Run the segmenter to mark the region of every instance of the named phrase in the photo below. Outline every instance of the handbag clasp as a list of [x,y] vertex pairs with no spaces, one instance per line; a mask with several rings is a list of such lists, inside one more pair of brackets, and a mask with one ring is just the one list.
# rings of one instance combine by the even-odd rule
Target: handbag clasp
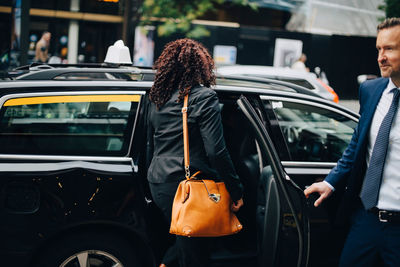
[[190,179],[190,170],[189,166],[185,166],[185,175],[186,179]]
[[221,197],[221,196],[222,195],[218,194],[211,193],[210,195],[209,193],[209,198],[216,203],[218,203],[220,201]]

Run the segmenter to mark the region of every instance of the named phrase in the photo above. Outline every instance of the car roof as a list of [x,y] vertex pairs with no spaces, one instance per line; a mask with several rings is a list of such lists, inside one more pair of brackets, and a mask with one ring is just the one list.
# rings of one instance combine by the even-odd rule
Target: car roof
[[[35,63],[30,65],[20,67],[8,73],[10,78],[32,80],[49,80],[54,79],[62,75],[73,73],[119,73],[146,74],[147,80],[151,80],[150,78],[154,79],[155,71],[148,67],[138,67],[125,65],[99,64],[95,63],[91,64],[90,63],[80,64],[43,64]],[[257,75],[266,75],[297,78],[305,79],[306,78],[317,78],[315,74],[286,68],[266,66],[246,65],[232,65],[230,66],[221,66],[217,67],[217,73],[221,75],[244,75],[248,74]]]
[[[288,68],[276,67],[268,66],[246,65],[231,65],[227,66],[221,66],[217,68],[217,72],[220,76],[235,75],[243,77],[255,77],[268,78],[287,81],[287,82],[297,84],[306,87],[311,90],[317,90],[321,97],[323,97],[332,100],[334,99],[334,95],[328,91],[318,78],[315,73],[295,70]],[[294,82],[297,80],[298,82]]]
[[317,78],[316,74],[309,72],[300,71],[291,69],[287,67],[260,66],[256,65],[230,65],[228,66],[221,66],[217,67],[217,73],[222,75],[227,74],[239,74],[244,75],[248,74],[259,75],[266,75],[264,74],[270,75],[286,77],[300,78],[304,79],[306,78],[313,79]]
[[[155,70],[143,70],[136,68],[129,67],[127,68],[110,68],[102,67],[80,68],[73,66],[56,68],[51,66],[43,65],[39,69],[31,68],[27,72],[15,74],[14,82],[31,81],[62,81],[70,83],[74,81],[87,81],[91,82],[100,81],[104,82],[127,81],[131,82],[146,81],[154,81]],[[282,81],[258,77],[250,77],[230,75],[217,76],[217,84],[236,86],[242,86],[273,90],[290,91],[309,95],[318,96],[318,95],[300,86],[290,83]],[[106,74],[110,75],[114,78],[107,77]]]
[[56,79],[63,80],[84,80],[82,79],[91,80],[108,80],[114,77],[114,79],[127,80],[145,80],[150,81],[154,80],[155,71],[150,68],[120,65],[102,64],[38,64],[34,64],[20,67],[7,73],[4,78],[19,80],[52,80]]
[[[53,80],[74,81],[83,81],[81,80],[94,81],[98,80],[105,81],[116,80],[135,81],[153,81],[155,76],[155,70],[148,68],[128,66],[121,66],[106,64],[36,64],[20,67],[8,73],[11,79],[20,81],[25,80],[44,80],[48,81]],[[287,82],[259,77],[253,77],[234,75],[217,76],[217,83],[229,85],[254,87],[268,89],[293,91],[304,94],[313,95],[310,91],[301,87]]]
[[[54,88],[59,88],[59,91],[94,91],[123,92],[128,90],[149,91],[154,82],[150,81],[136,81],[132,82],[122,81],[74,81],[52,80],[48,81],[44,80],[13,80],[0,82],[0,97],[7,94],[22,94],[40,92],[46,91],[51,92],[55,92]],[[344,111],[354,117],[358,118],[358,114],[342,106],[322,98],[311,92],[306,94],[298,92],[294,90],[276,90],[273,85],[269,88],[262,88],[251,86],[240,85],[240,86],[231,84],[218,84],[212,88],[218,92],[231,92],[242,93],[259,94],[261,93],[270,97],[279,97],[289,99],[295,99],[300,101],[304,100],[308,100],[325,106],[329,105]]]
[[318,94],[308,89],[290,82],[276,80],[267,78],[250,76],[234,75],[217,75],[217,84],[224,85],[231,85],[253,87],[263,89],[269,89],[285,91],[290,91],[312,96],[321,97]]
[[[72,91],[76,90],[97,91],[111,90],[120,91],[125,91],[130,89],[141,90],[149,90],[152,86],[155,74],[155,69],[129,66],[115,66],[107,64],[77,64],[73,65],[55,64],[37,64],[35,65],[25,66],[14,70],[14,76],[10,78],[1,80],[0,85],[1,90],[0,95],[11,93],[22,93],[35,92],[36,90],[47,91],[54,91],[54,87],[65,88],[60,90]],[[245,76],[237,75],[217,75],[217,86],[214,88],[218,91],[231,91],[249,93],[260,93],[261,89],[265,95],[294,98],[313,99],[312,101],[322,101],[326,105],[332,101],[325,101],[316,93],[293,83],[260,77]],[[94,74],[124,75],[122,79],[93,79]],[[79,74],[77,79],[56,79],[61,76],[73,73]],[[358,116],[355,112],[348,110],[346,111],[353,113]],[[86,76],[86,80],[81,78]]]

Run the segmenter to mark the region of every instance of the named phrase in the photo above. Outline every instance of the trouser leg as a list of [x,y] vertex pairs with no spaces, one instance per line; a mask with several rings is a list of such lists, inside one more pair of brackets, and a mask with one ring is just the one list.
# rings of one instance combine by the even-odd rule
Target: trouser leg
[[[150,187],[151,193],[156,204],[161,210],[168,224],[171,222],[172,206],[174,198],[179,182],[172,182],[170,183],[150,183]],[[176,243],[168,248],[163,257],[162,263],[166,264],[169,267],[177,266],[178,262],[178,252]]]
[[209,267],[209,253],[210,241],[214,238],[200,237],[189,237],[177,236],[177,248],[179,257],[179,261],[180,267]]
[[382,235],[383,240],[382,243],[382,247],[380,251],[381,256],[385,266],[390,267],[400,267],[400,223],[382,223],[383,232]]
[[374,265],[378,258],[379,242],[381,230],[380,222],[377,219],[375,215],[366,211],[361,207],[354,212],[352,219],[352,224],[341,255],[339,267],[363,267],[374,266]]

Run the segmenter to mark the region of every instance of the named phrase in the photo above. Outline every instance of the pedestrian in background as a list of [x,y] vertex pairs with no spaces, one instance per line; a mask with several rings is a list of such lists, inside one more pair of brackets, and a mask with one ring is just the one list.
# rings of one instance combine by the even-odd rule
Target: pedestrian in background
[[47,31],[44,31],[41,38],[36,44],[34,61],[43,63],[47,62],[49,56],[48,55],[48,51],[51,37],[51,33]]
[[[185,178],[182,115],[183,99],[185,95],[189,94],[188,115],[188,122],[190,146],[190,172],[202,171],[201,176],[218,178],[224,181],[233,201],[231,208],[236,212],[243,204],[242,196],[243,192],[242,185],[236,173],[229,154],[225,144],[218,97],[215,91],[209,88],[215,83],[214,61],[203,45],[191,39],[180,39],[167,44],[155,64],[156,74],[154,84],[149,93],[150,104],[149,111],[149,139],[154,150],[148,172],[148,179],[152,195],[156,204],[162,211],[167,221],[171,222],[172,207],[175,194],[179,184]],[[168,266],[172,263],[177,252],[180,266],[185,267],[209,266],[209,251],[210,245],[214,238],[176,236],[176,244],[167,251],[160,266]]]
[[340,221],[350,217],[350,230],[341,255],[340,266],[375,266],[376,262],[380,260],[384,262],[385,266],[400,267],[400,114],[397,110],[399,102],[400,90],[400,18],[389,18],[379,24],[376,45],[378,52],[378,63],[382,78],[367,81],[361,84],[359,91],[360,111],[360,119],[349,144],[342,157],[323,182],[315,183],[304,191],[307,197],[312,193],[317,192],[320,196],[313,205],[318,206],[336,190],[345,191],[337,216]]
[[307,60],[306,54],[302,53],[298,60],[292,64],[291,68],[297,70],[307,72],[309,72],[309,68],[307,67],[306,67],[305,63]]

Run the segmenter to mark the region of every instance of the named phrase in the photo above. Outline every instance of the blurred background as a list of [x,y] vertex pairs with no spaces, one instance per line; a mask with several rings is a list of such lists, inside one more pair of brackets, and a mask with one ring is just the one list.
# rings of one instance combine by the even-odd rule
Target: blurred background
[[174,0],[0,0],[0,68],[6,70],[34,62],[36,45],[45,31],[51,32],[51,39],[48,45],[49,63],[94,63],[103,62],[108,47],[121,38],[129,48],[135,65],[151,67],[166,43],[177,38],[188,37],[201,41],[213,55],[218,65],[231,65],[235,64],[289,67],[297,60],[302,53],[307,55],[306,66],[313,72],[322,72],[341,99],[357,99],[358,87],[358,76],[372,77],[379,76],[379,71],[376,61],[377,54],[375,46],[376,26],[385,17],[400,16],[400,0],[209,0],[194,0],[190,1]]

